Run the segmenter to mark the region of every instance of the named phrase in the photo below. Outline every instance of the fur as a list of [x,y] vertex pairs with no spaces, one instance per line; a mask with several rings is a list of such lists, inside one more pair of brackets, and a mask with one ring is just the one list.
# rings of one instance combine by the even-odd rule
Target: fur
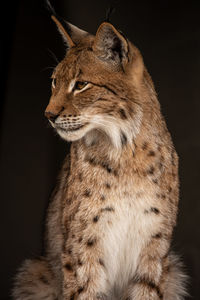
[[109,23],[100,24],[95,37],[73,26],[67,32],[54,15],[53,19],[69,48],[66,55],[53,72],[52,95],[45,113],[52,126],[61,137],[67,141],[72,142],[70,152],[63,165],[58,183],[48,209],[46,227],[46,256],[38,260],[27,260],[20,269],[16,277],[13,293],[14,300],[57,300],[92,300],[97,299],[108,300],[183,300],[185,295],[185,276],[178,258],[170,250],[172,233],[176,222],[179,194],[178,167],[178,158],[161,112],[152,81],[145,67],[139,50]]

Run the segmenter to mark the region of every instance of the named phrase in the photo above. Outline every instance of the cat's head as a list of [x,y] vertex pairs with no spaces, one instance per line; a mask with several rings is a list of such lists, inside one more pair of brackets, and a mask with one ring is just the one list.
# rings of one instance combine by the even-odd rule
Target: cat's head
[[54,16],[52,16],[67,46],[67,50],[65,58],[57,65],[52,75],[52,95],[49,103],[45,111],[45,115],[60,136],[67,141],[74,141],[84,137],[87,143],[94,143],[100,135],[108,139],[115,147],[120,148],[127,143],[131,143],[139,131],[142,117],[142,97],[144,82],[143,78],[145,74],[143,60],[138,49],[115,28],[112,24],[105,22],[100,25],[97,31],[96,35],[92,35],[67,22],[63,24]]

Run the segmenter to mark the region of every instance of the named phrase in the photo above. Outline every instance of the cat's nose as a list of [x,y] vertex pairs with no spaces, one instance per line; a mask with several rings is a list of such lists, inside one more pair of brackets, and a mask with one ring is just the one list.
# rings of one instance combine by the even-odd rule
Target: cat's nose
[[56,119],[59,115],[57,114],[55,114],[50,111],[45,111],[45,115],[48,119],[54,123]]

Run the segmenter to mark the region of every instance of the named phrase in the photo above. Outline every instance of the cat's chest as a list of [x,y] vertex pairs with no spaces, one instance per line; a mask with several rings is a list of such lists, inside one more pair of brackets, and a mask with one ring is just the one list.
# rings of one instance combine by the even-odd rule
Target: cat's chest
[[120,178],[110,172],[96,168],[89,169],[82,169],[82,181],[78,184],[71,176],[70,185],[67,194],[67,198],[71,201],[69,206],[65,205],[65,215],[73,216],[74,224],[82,230],[81,224],[84,222],[87,223],[87,233],[90,229],[93,231],[97,230],[97,234],[105,233],[103,235],[106,243],[110,244],[110,249],[115,248],[115,243],[120,244],[124,249],[129,243],[131,248],[134,240],[134,248],[151,234],[152,229],[159,218],[147,213],[151,208],[155,206],[155,193],[151,188],[147,180],[142,181],[135,176],[126,176],[126,174]]
[[[148,242],[158,226],[160,217],[154,214],[147,213],[151,208],[155,206],[155,192],[151,187],[148,180],[142,180],[135,175],[129,176],[126,169],[124,175],[119,177],[111,171],[105,170],[105,166],[101,168],[97,166],[90,166],[90,168],[77,168],[71,175],[69,179],[67,192],[66,196],[70,203],[65,205],[63,223],[68,226],[69,239],[68,243],[73,244],[73,236],[77,237],[77,241],[81,240],[84,244],[89,238],[97,242],[98,248],[103,257],[108,272],[108,276],[110,283],[118,282],[123,285],[117,288],[120,290],[130,277],[134,275],[134,271],[136,270],[141,250]],[[78,252],[82,248],[78,248]]]
[[104,224],[104,229],[105,235],[103,241],[103,245],[105,256],[105,264],[107,265],[108,275],[111,285],[115,282],[119,283],[116,289],[119,291],[125,287],[131,277],[133,277],[136,270],[141,252],[145,245],[151,240],[151,236],[156,232],[160,222],[159,218],[160,217],[146,213],[147,209],[152,206],[153,200],[150,195],[146,194],[133,193],[133,194],[127,193],[129,194],[123,196],[119,194],[117,195],[117,190],[113,194],[113,198],[109,200],[113,203],[114,210],[113,214],[108,217]]

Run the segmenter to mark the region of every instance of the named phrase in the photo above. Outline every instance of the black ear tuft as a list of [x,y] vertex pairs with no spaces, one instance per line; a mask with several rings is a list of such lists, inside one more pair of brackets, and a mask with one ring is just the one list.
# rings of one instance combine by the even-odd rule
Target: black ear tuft
[[[45,0],[45,6],[50,16],[56,24],[58,28],[58,29],[62,35],[65,42],[66,42],[65,31],[70,35],[70,31],[71,31],[69,27],[65,21],[64,22],[63,18],[58,15],[49,0]],[[67,42],[66,44],[68,44]]]
[[56,23],[57,27],[63,38],[63,39],[69,49],[70,48],[76,46],[82,39],[88,35],[90,34],[83,30],[82,30],[68,22],[67,22],[61,18],[63,17],[58,16],[54,9],[49,0],[45,0],[47,10],[48,10],[53,21]]
[[50,14],[52,16],[53,15],[57,17],[57,15],[55,11],[55,10],[51,4],[49,0],[45,0],[45,5],[47,10]]
[[112,15],[115,11],[115,7],[111,6],[107,9],[106,13],[106,17],[105,22],[110,22],[110,19]]

